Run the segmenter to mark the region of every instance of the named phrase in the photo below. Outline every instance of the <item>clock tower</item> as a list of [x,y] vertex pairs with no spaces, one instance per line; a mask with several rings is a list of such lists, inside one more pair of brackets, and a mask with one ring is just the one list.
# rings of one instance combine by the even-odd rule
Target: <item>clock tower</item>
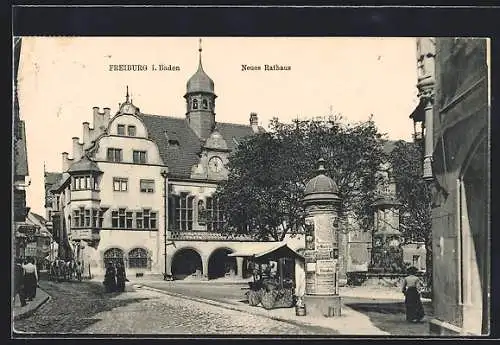
[[211,132],[215,124],[215,102],[216,96],[214,92],[214,82],[203,70],[201,53],[202,51],[200,38],[199,53],[199,62],[198,69],[194,75],[187,81],[187,90],[184,96],[187,108],[186,117],[189,125],[200,139],[207,139]]

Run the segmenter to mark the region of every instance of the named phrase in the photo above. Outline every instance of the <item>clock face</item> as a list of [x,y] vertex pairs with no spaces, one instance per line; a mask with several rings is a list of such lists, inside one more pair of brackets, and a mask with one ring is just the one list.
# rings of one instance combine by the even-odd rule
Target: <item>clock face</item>
[[223,163],[221,158],[219,157],[214,157],[210,159],[209,164],[209,169],[214,172],[221,172],[223,167]]
[[124,108],[124,112],[129,113],[133,110],[132,109],[131,105],[126,105]]

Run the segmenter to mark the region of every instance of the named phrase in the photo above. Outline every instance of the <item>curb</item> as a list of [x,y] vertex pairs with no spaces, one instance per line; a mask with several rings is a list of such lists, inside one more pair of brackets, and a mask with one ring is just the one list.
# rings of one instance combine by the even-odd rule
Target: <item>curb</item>
[[33,307],[21,313],[19,313],[16,315],[14,315],[13,319],[14,321],[26,318],[34,314],[40,307],[51,299],[50,295],[44,291],[44,293],[48,296],[46,296],[41,300],[38,303],[38,304]]
[[148,286],[139,284],[134,284],[134,287],[138,289],[144,289],[156,292],[163,294],[190,300],[215,306],[221,307],[229,310],[238,311],[257,316],[263,316],[273,320],[284,322],[296,325],[305,326],[315,326],[319,327],[326,328],[336,331],[336,329],[330,327],[319,325],[312,323],[293,320],[286,318],[278,316],[270,315],[263,310],[256,309],[251,311],[241,306],[236,305],[229,302],[221,302],[198,297],[194,297],[181,294],[173,292],[167,291],[162,290]]

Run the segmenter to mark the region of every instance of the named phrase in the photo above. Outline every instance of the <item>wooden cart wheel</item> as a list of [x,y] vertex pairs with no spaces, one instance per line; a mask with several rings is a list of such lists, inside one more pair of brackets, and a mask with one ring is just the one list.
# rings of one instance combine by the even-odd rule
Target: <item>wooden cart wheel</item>
[[264,292],[262,296],[261,302],[264,308],[268,310],[271,309],[273,309],[276,301],[275,291],[270,291],[268,292]]

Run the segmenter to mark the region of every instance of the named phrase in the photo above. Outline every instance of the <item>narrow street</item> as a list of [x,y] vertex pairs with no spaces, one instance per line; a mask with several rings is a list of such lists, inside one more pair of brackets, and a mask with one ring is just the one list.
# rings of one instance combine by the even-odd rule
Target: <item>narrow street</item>
[[14,322],[15,332],[91,334],[238,334],[299,335],[331,335],[336,334],[334,330],[313,326],[306,326],[280,321],[236,311],[143,289],[122,293],[104,294],[102,286],[95,282],[68,282],[58,283],[41,281],[40,285],[52,298],[31,316]]

